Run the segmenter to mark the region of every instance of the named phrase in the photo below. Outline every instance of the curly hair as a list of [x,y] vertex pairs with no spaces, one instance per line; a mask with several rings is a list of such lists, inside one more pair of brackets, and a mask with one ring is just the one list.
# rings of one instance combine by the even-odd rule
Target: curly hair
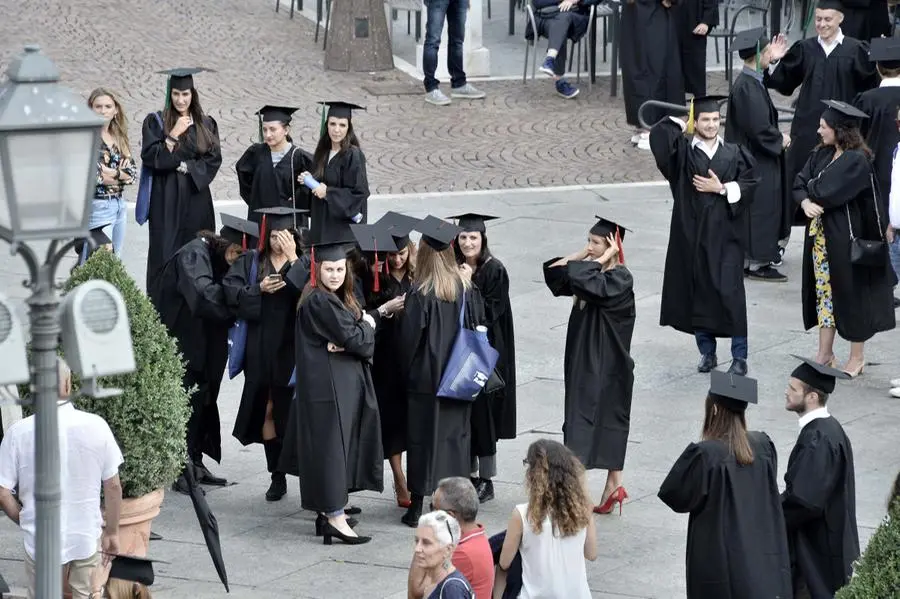
[[[860,150],[865,156],[871,160],[873,156],[871,149],[867,146],[858,126],[854,125],[846,125],[841,123],[837,123],[833,126],[827,123],[830,128],[835,132],[835,140],[834,145],[843,151],[852,150]],[[816,148],[825,147],[826,144],[820,142]]]
[[544,520],[549,516],[555,531],[564,537],[571,536],[584,529],[589,523],[591,504],[583,482],[585,471],[583,466],[570,450],[558,442],[545,439],[541,439],[531,444],[527,452],[526,462],[527,468],[525,479],[529,497],[527,519],[536,535],[541,533]]

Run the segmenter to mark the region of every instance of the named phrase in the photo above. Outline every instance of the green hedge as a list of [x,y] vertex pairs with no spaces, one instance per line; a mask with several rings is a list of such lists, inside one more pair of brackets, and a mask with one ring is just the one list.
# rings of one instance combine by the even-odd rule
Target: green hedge
[[895,498],[884,520],[872,536],[866,549],[854,565],[854,575],[850,582],[836,593],[835,599],[892,599],[900,597],[900,498]]

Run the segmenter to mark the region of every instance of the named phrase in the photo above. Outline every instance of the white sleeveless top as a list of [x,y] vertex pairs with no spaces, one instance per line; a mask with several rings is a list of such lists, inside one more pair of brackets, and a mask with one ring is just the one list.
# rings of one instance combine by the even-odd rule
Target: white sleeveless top
[[536,535],[527,518],[527,503],[515,506],[523,523],[523,532],[520,550],[523,566],[523,584],[518,599],[591,599],[591,594],[587,583],[584,552],[586,528],[569,537],[559,537],[554,532],[549,516],[544,520],[541,533]]

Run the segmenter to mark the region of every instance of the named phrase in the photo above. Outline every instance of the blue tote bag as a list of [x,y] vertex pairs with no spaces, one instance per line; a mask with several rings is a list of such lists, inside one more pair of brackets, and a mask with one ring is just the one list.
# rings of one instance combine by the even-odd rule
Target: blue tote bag
[[[150,197],[151,197],[153,174],[152,169],[148,168],[142,163],[136,201],[135,212],[136,222],[140,225],[145,224],[149,218]],[[154,115],[161,129],[165,129],[159,112],[153,112]]]
[[464,291],[459,317],[459,330],[455,340],[438,389],[436,394],[438,397],[468,401],[474,401],[482,390],[495,368],[499,354],[490,344],[486,332],[478,332],[465,328],[464,321],[466,302]]
[[[247,341],[248,328],[248,324],[244,319],[239,319],[235,323],[229,330],[228,335],[228,371],[229,379],[233,379],[243,371],[244,359]],[[255,281],[257,277],[258,267],[258,254],[255,250],[251,250],[252,256],[252,261],[250,271],[250,281]]]

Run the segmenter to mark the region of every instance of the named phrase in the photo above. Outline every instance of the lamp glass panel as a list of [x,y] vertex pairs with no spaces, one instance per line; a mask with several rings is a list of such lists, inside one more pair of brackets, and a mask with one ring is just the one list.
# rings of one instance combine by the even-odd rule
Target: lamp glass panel
[[10,173],[5,172],[3,168],[3,160],[2,155],[5,151],[2,138],[0,140],[0,227],[7,229],[11,229],[11,221],[9,198],[6,191],[7,180],[9,182]]
[[98,149],[95,143],[98,128],[13,132],[7,133],[6,141],[12,173],[5,174],[12,177],[18,218],[12,229],[24,232],[72,229],[82,226],[86,209],[91,196],[88,192],[89,180],[95,180],[97,173],[96,165]]

